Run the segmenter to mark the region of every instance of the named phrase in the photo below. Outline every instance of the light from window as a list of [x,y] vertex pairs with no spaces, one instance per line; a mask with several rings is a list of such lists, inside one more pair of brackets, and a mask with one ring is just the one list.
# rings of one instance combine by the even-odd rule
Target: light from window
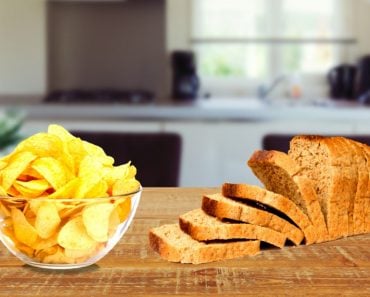
[[350,60],[355,41],[351,35],[351,26],[342,25],[350,12],[351,0],[247,0],[193,0],[192,45],[197,54],[198,66],[201,76],[212,77],[242,77],[252,79],[261,79],[266,77],[292,73],[311,74],[325,74],[329,68],[338,63]]

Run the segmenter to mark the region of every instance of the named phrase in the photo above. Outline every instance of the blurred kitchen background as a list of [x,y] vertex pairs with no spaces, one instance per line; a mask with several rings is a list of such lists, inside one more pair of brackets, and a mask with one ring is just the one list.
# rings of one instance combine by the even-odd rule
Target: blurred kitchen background
[[258,183],[245,163],[254,150],[264,148],[287,149],[287,139],[294,134],[348,135],[368,142],[370,137],[370,0],[102,0],[0,0],[0,107],[2,118],[0,125],[0,146],[5,153],[23,137],[39,131],[45,131],[49,123],[59,123],[79,135],[104,146],[107,151],[117,155],[126,147],[132,148],[122,158],[141,163],[137,170],[148,173],[144,186],[218,186],[225,181]]

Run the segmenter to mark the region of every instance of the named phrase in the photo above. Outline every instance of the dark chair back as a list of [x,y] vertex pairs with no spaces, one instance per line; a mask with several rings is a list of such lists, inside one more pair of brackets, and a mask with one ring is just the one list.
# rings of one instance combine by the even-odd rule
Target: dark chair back
[[173,133],[141,133],[101,131],[70,131],[73,135],[102,147],[106,153],[114,158],[116,165],[122,164],[131,161],[133,165],[137,168],[137,178],[144,187],[173,187],[178,186],[179,180],[182,142],[180,135]]
[[[262,142],[262,148],[265,150],[276,150],[281,151],[287,153],[289,149],[289,145],[290,141],[294,136],[293,134],[268,134],[263,137]],[[370,145],[370,135],[343,135],[343,136],[365,144]],[[333,136],[331,135],[326,135],[329,136]]]

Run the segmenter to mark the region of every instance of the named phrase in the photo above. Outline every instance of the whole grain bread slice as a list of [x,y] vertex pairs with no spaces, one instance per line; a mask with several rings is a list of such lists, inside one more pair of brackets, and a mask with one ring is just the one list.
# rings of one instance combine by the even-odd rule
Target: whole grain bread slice
[[222,219],[229,219],[244,222],[269,228],[282,233],[291,241],[296,245],[298,245],[302,242],[304,235],[302,231],[291,223],[275,214],[267,210],[261,205],[256,204],[252,206],[245,203],[235,201],[220,194],[214,194],[212,195],[204,195],[202,202],[202,209],[209,215]]
[[324,217],[312,182],[309,178],[297,175],[300,170],[299,165],[285,153],[278,151],[267,151],[259,150],[254,152],[254,153],[248,161],[248,165],[261,182],[263,183],[267,190],[285,196],[295,203],[309,218],[316,230],[317,236],[316,242],[321,242],[326,241],[328,237],[328,233]]
[[[368,170],[369,174],[369,177],[367,185],[366,190],[365,196],[363,197],[363,201],[359,202],[358,206],[361,210],[363,212],[362,217],[363,217],[363,221],[362,228],[357,229],[358,233],[356,234],[365,233],[369,233],[370,231],[370,146],[366,145],[367,144],[362,144],[361,146],[365,154],[366,162],[366,166]],[[356,208],[356,203],[355,206]]]
[[180,228],[194,239],[200,241],[220,240],[237,239],[256,239],[281,248],[284,246],[286,240],[286,236],[280,232],[275,231],[269,228],[251,224],[232,221],[223,221],[207,214],[201,209],[195,209],[179,216],[179,222]]
[[291,140],[290,145],[289,156],[298,163],[301,168],[299,175],[308,177],[313,181],[315,190],[317,194],[319,202],[325,218],[329,234],[329,239],[336,239],[348,235],[348,211],[351,195],[348,190],[349,172],[342,164],[346,164],[347,154],[343,154],[343,146],[334,139],[320,136],[310,136],[304,135],[302,136],[296,136]]
[[245,200],[260,203],[265,206],[270,207],[282,214],[286,215],[289,218],[302,230],[305,236],[306,245],[316,242],[317,236],[317,231],[309,219],[295,203],[289,199],[283,196],[256,186],[245,184],[237,184],[225,183],[222,187],[222,194],[227,197],[237,199]]
[[176,262],[198,264],[240,257],[257,254],[259,251],[260,242],[258,240],[229,242],[209,243],[200,242],[193,239],[181,230],[178,224],[169,224],[154,228],[149,231],[149,244],[154,251],[158,252],[161,257],[172,262]]
[[349,170],[349,183],[348,190],[351,194],[351,198],[349,202],[348,215],[348,235],[358,234],[362,233],[361,230],[363,229],[364,219],[364,213],[363,209],[365,196],[367,191],[367,186],[369,175],[368,169],[366,165],[366,160],[365,153],[360,143],[343,137],[338,137],[339,140],[342,141],[343,145],[349,147],[349,156],[345,165],[348,172]]

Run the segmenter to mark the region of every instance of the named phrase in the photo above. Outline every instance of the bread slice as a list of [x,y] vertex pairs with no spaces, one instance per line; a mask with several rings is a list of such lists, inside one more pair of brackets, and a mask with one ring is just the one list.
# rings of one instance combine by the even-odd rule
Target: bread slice
[[343,153],[343,146],[332,138],[327,138],[320,136],[295,136],[290,143],[289,156],[298,163],[301,168],[300,175],[308,177],[313,181],[320,205],[325,217],[330,239],[336,239],[348,235],[348,210],[351,197],[348,188],[349,173],[342,164],[346,164],[347,155]]
[[348,159],[348,163],[344,165],[349,168],[349,183],[348,190],[351,194],[351,198],[349,202],[348,215],[348,234],[350,235],[363,233],[361,231],[364,227],[364,218],[365,214],[363,210],[364,205],[364,201],[367,190],[367,186],[369,174],[366,164],[366,160],[365,153],[360,143],[343,137],[339,137],[337,138],[343,142],[345,146],[349,147],[350,155]]
[[238,202],[219,194],[215,194],[211,195],[207,195],[203,196],[202,205],[202,209],[208,214],[223,219],[229,219],[244,222],[269,228],[282,233],[291,241],[296,245],[299,245],[302,241],[304,237],[303,232],[298,228],[286,220],[271,212],[263,209],[263,206],[257,204],[253,206],[248,205],[245,203]]
[[244,201],[248,201],[260,203],[267,207],[269,207],[280,213],[285,215],[292,220],[294,224],[298,226],[303,232],[305,236],[306,244],[311,244],[316,242],[317,236],[316,230],[309,219],[295,203],[283,196],[261,188],[261,187],[244,184],[235,184],[225,183],[222,187],[222,195],[235,199],[240,199]]
[[286,240],[286,236],[280,232],[275,231],[271,229],[251,224],[237,222],[223,221],[207,214],[201,209],[196,209],[183,214],[179,218],[179,222],[180,228],[194,239],[200,241],[220,240],[237,239],[256,239],[281,248],[284,246]]
[[297,176],[300,170],[299,165],[285,153],[277,151],[267,151],[257,150],[251,157],[248,162],[248,165],[261,182],[263,183],[267,190],[285,196],[295,203],[309,218],[316,230],[317,236],[316,242],[321,242],[326,241],[328,237],[328,233],[325,221],[312,181],[308,177]]
[[245,241],[240,241],[221,243],[209,243],[199,242],[191,238],[191,236],[181,231],[178,224],[167,224],[150,230],[149,235],[149,242],[152,249],[159,253],[161,257],[169,261],[174,262],[188,263],[197,264],[240,257],[248,255],[254,255],[258,253],[260,244],[259,240]]
[[[363,217],[363,221],[362,228],[357,229],[358,233],[369,233],[370,231],[370,146],[369,146],[365,144],[361,144],[361,146],[365,154],[366,162],[366,166],[368,170],[369,174],[369,176],[365,194],[363,201],[359,202],[357,207],[363,212],[362,217]],[[355,207],[356,209],[356,205],[355,203]]]

